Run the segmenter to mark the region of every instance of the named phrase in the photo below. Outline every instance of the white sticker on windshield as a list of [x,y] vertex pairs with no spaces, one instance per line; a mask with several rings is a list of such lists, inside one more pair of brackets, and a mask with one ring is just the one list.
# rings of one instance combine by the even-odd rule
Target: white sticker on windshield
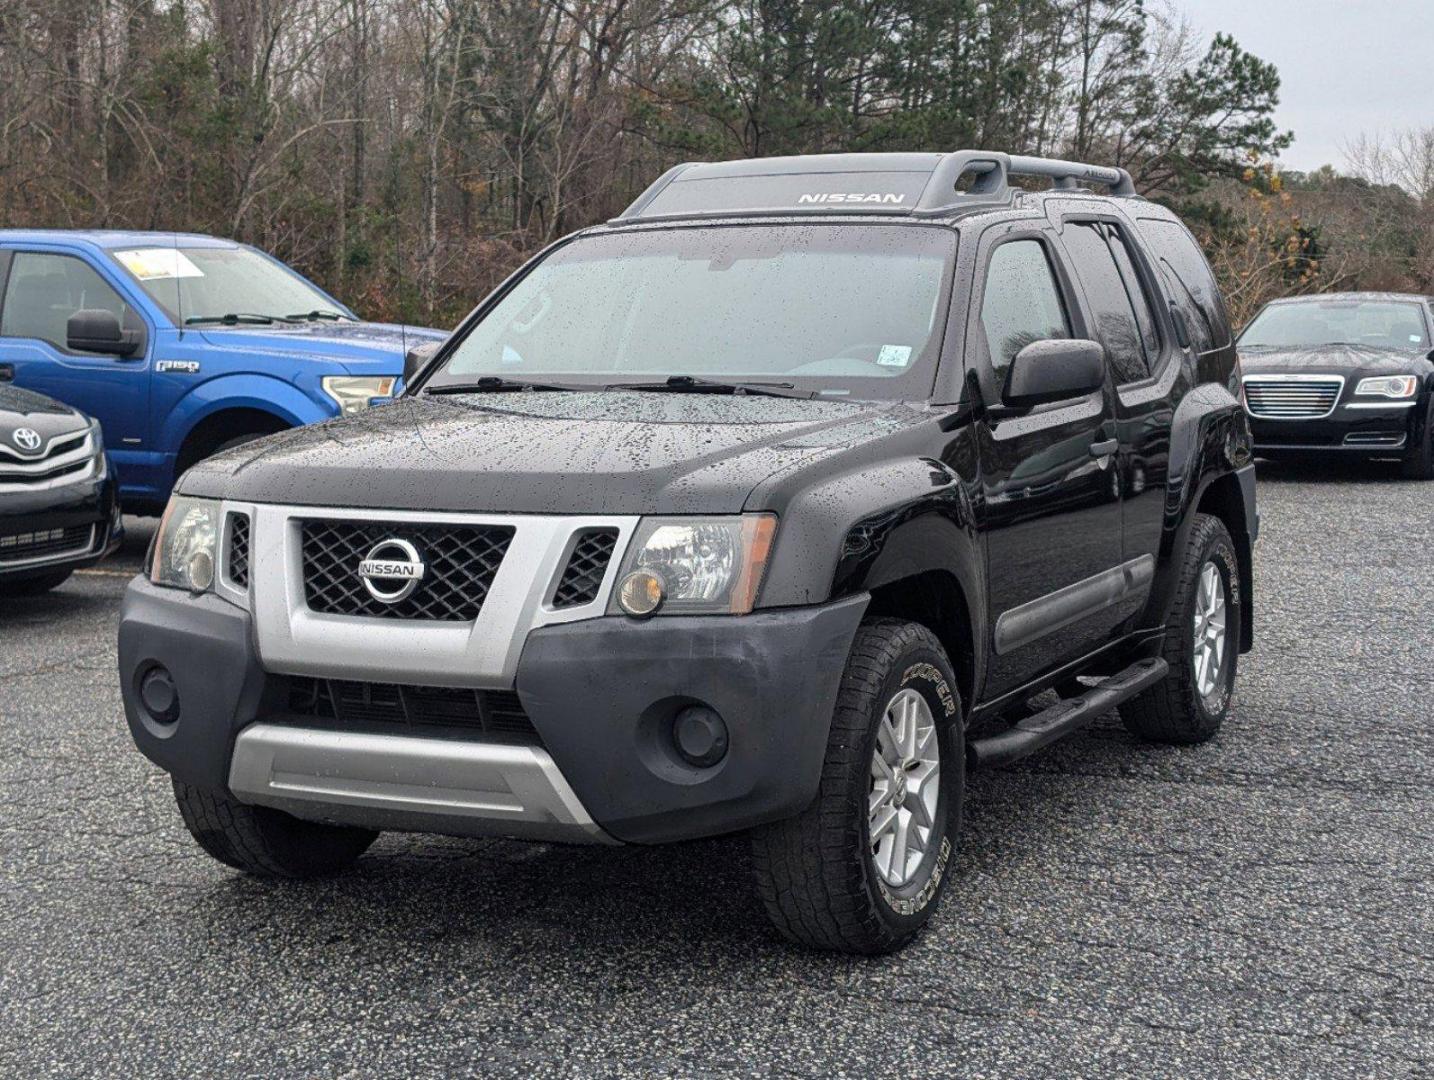
[[896,367],[906,367],[909,363],[912,351],[910,346],[886,344],[881,347],[876,363],[881,366]]
[[203,273],[180,249],[170,247],[116,251],[113,256],[140,281],[181,278],[191,278],[204,277]]

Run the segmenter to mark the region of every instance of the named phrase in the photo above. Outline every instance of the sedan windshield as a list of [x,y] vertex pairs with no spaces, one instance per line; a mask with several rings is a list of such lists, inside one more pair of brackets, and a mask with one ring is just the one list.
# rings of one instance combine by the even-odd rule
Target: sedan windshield
[[112,256],[176,323],[250,324],[289,319],[348,317],[334,309],[334,301],[282,265],[256,251],[242,247],[154,247],[112,251]]
[[466,335],[428,387],[434,389],[494,379],[599,386],[618,384],[691,389],[716,382],[785,387],[821,395],[918,400],[931,392],[955,238],[949,231],[928,226],[718,226],[623,233],[581,238],[556,250],[530,272]]
[[1239,340],[1240,347],[1313,347],[1342,344],[1384,349],[1423,350],[1429,346],[1422,306],[1414,302],[1341,300],[1273,304],[1262,311],[1243,332]]

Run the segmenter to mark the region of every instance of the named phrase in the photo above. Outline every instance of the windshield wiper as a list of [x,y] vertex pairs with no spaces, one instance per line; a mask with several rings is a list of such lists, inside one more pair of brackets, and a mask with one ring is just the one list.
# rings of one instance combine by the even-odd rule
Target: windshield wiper
[[351,317],[339,312],[328,309],[316,309],[305,313],[299,313],[286,316],[288,320],[299,322],[306,321],[317,321],[321,320],[338,321],[346,320]]
[[223,315],[192,316],[185,319],[185,325],[211,324],[234,325],[244,324],[249,325],[268,325],[278,322],[293,322],[298,320],[291,317],[278,316],[253,313],[228,313]]
[[425,387],[423,393],[436,395],[449,394],[465,394],[504,391],[575,391],[596,389],[596,387],[589,387],[537,382],[525,380],[514,380],[496,376],[484,376],[472,382],[447,384]]
[[666,391],[708,393],[725,393],[790,398],[812,398],[816,393],[807,391],[783,392],[796,390],[793,383],[776,381],[768,382],[738,381],[734,382],[706,380],[687,375],[672,375],[662,382],[637,382],[608,384],[607,389],[621,389],[662,392]]

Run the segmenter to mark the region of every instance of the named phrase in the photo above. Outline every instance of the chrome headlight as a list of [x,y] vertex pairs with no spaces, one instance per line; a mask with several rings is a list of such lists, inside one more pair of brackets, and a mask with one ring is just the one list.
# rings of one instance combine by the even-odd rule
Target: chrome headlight
[[167,507],[157,533],[149,576],[151,582],[157,585],[187,589],[196,594],[208,590],[214,581],[221,506],[218,501],[173,495]]
[[368,377],[344,376],[326,376],[320,381],[324,392],[338,405],[341,415],[353,415],[366,410],[377,402],[391,397],[397,380],[395,376]]
[[1382,396],[1393,399],[1403,399],[1413,397],[1418,392],[1419,381],[1417,377],[1412,375],[1394,375],[1363,378],[1358,383],[1355,391],[1356,395]]
[[770,554],[777,518],[770,514],[749,514],[740,516],[708,518],[686,517],[644,519],[637,530],[621,568],[609,611],[643,617],[660,612],[673,614],[750,613]]

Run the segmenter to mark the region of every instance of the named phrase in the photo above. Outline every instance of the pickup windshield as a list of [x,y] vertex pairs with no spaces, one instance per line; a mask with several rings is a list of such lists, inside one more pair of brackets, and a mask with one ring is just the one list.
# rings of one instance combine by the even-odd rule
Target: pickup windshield
[[1275,347],[1280,348],[1316,347],[1327,345],[1361,345],[1382,349],[1425,350],[1428,341],[1423,313],[1419,304],[1413,302],[1341,300],[1275,303],[1262,311],[1241,334],[1238,345],[1243,348]]
[[703,382],[764,383],[819,395],[919,400],[931,393],[955,243],[954,233],[936,227],[865,225],[768,225],[764,226],[710,226],[620,233],[580,238],[556,250],[530,271],[468,332],[427,387],[472,383],[484,376],[600,387],[621,384],[664,389],[688,389]]
[[152,247],[111,251],[112,256],[175,322],[239,325],[307,319],[311,315],[333,312],[334,302],[287,268],[254,250],[241,247]]

